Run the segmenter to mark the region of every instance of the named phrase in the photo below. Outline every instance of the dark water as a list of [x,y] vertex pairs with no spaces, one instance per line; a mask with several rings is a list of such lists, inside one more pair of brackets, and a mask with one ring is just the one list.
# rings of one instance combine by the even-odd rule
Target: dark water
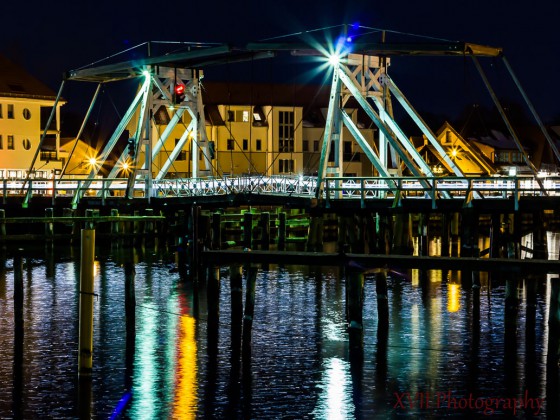
[[136,321],[133,335],[125,326],[123,250],[101,247],[96,251],[93,373],[91,381],[77,379],[78,350],[79,250],[67,246],[23,251],[23,333],[14,327],[14,262],[9,250],[5,252],[0,279],[0,418],[130,418],[137,419],[182,418],[288,418],[339,419],[473,417],[559,418],[558,366],[548,356],[548,320],[550,281],[545,275],[529,279],[538,284],[536,306],[527,305],[527,284],[522,277],[516,292],[519,304],[505,315],[506,280],[514,274],[482,273],[479,310],[472,289],[460,285],[466,273],[412,270],[389,272],[389,331],[387,339],[378,338],[375,275],[365,275],[364,334],[363,351],[350,351],[345,312],[345,272],[339,267],[270,266],[258,271],[251,354],[242,354],[238,335],[232,337],[231,308],[228,267],[221,267],[219,327],[208,329],[206,285],[183,284],[169,269],[168,252],[136,249]]

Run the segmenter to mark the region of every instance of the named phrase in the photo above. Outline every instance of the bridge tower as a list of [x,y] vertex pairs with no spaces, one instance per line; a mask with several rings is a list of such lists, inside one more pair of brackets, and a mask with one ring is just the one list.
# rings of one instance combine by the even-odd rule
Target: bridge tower
[[[331,55],[329,59],[333,72],[328,113],[322,147],[317,180],[317,197],[322,196],[324,178],[331,176],[343,177],[342,156],[342,127],[345,126],[378,172],[381,177],[388,178],[400,170],[400,162],[403,162],[415,177],[434,177],[432,170],[419,153],[392,116],[392,106],[391,95],[395,97],[399,103],[421,130],[430,142],[434,149],[453,171],[456,176],[464,177],[463,173],[442,147],[431,130],[389,76],[387,71],[391,60],[387,57],[363,54],[345,53],[343,49],[341,53]],[[379,148],[374,144],[370,144],[364,139],[355,123],[344,108],[350,98],[354,98],[358,104],[376,125],[379,131]],[[332,146],[334,150],[334,165],[328,166],[328,159]],[[430,187],[424,180],[425,187]]]

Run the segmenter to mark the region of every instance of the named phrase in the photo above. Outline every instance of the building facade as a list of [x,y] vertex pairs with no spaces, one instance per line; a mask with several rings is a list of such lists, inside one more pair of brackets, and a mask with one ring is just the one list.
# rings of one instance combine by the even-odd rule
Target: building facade
[[[60,173],[68,156],[67,152],[63,151],[60,146],[60,109],[65,102],[60,100],[56,107],[55,115],[45,133],[45,129],[56,99],[55,93],[20,67],[4,57],[0,56],[0,113],[0,178],[25,178],[31,168],[30,177],[48,178]],[[37,152],[43,133],[47,134],[36,157]],[[31,166],[36,155],[33,168]]]

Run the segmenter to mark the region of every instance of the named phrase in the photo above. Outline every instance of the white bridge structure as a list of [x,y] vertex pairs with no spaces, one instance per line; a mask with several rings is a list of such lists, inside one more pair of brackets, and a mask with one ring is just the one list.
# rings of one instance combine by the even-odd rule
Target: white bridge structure
[[[517,205],[521,196],[553,196],[559,193],[559,179],[542,177],[525,150],[478,61],[478,57],[501,58],[559,162],[560,154],[511,69],[501,49],[462,42],[433,40],[416,43],[385,43],[385,30],[381,42],[368,41],[366,33],[377,32],[369,28],[354,36],[349,25],[341,25],[342,29],[332,43],[311,40],[314,31],[298,33],[296,41],[280,37],[273,40],[247,44],[244,48],[235,48],[224,44],[203,46],[180,52],[69,71],[60,87],[57,103],[67,81],[90,82],[99,84],[82,125],[83,130],[102,85],[128,79],[138,79],[140,88],[112,134],[97,157],[97,164],[85,179],[68,178],[63,168],[60,178],[47,180],[25,179],[3,179],[3,198],[13,195],[25,195],[24,205],[36,194],[50,195],[54,201],[61,196],[71,196],[73,208],[77,206],[82,197],[95,196],[103,200],[112,196],[155,198],[221,195],[241,193],[262,194],[281,194],[329,200],[336,199],[357,199],[364,203],[369,199],[393,199],[397,205],[403,197],[431,198],[435,207],[437,200],[463,198],[467,203],[477,199],[513,199]],[[331,79],[331,88],[319,163],[315,177],[293,176],[277,176],[271,173],[261,176],[226,177],[214,170],[211,155],[211,143],[207,136],[201,91],[202,69],[208,66],[273,57],[283,52],[294,55],[320,58]],[[390,56],[460,56],[472,59],[522,158],[530,177],[467,177],[444,148],[389,75]],[[450,177],[437,177],[393,117],[392,96],[419,128],[440,160],[448,169]],[[345,178],[343,167],[343,133],[345,127],[375,169],[376,178]],[[344,108],[351,98],[376,125],[379,135],[377,144],[366,141]],[[187,142],[191,142],[191,179],[168,179],[168,170]],[[183,115],[190,118],[190,122],[162,165],[155,172],[153,163]],[[100,168],[108,163],[123,132],[130,124],[134,125],[129,140],[132,153],[125,148],[113,163],[113,168],[105,179],[99,176]],[[150,117],[162,106],[175,106],[176,111],[163,132],[155,134]],[[123,162],[131,162],[128,179],[115,178]],[[34,159],[26,174],[35,172]],[[177,96],[177,86],[181,87],[182,95]],[[199,153],[203,156],[201,168],[199,164]],[[144,158],[139,161],[140,150]]]
[[[333,200],[359,200],[362,208],[370,200],[391,200],[394,207],[399,206],[402,199],[414,199],[431,200],[434,210],[440,200],[463,200],[464,205],[469,205],[474,200],[508,200],[514,202],[514,209],[517,210],[521,199],[528,197],[560,197],[560,177],[547,177],[537,180],[531,177],[479,177],[475,178],[443,177],[329,177],[324,183],[318,198],[328,203]],[[153,180],[150,189],[143,180],[136,180],[132,189],[133,197],[149,199],[156,198],[195,198],[241,194],[289,196],[313,199],[318,197],[318,177],[290,176],[244,176],[218,179],[204,178],[173,179]],[[31,179],[2,179],[2,191],[4,203],[10,197],[23,197],[25,207],[34,196],[50,197],[54,206],[58,198],[69,197],[88,197],[100,199],[102,203],[109,198],[125,197],[130,187],[128,178],[101,178],[95,179],[84,178],[80,179],[53,179],[49,180]],[[545,187],[547,191],[542,191],[541,184]]]

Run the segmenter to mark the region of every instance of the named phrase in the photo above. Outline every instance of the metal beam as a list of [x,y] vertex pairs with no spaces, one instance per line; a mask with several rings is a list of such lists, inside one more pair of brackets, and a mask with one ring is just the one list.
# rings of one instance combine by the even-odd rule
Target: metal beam
[[338,101],[340,101],[341,87],[340,80],[337,68],[334,69],[328,108],[320,159],[317,176],[316,198],[320,198],[322,195],[322,186],[327,170],[328,157],[330,153],[330,149],[332,138],[335,114],[339,109]]
[[[359,90],[345,72],[346,70],[341,67],[338,72],[341,79],[359,104],[380,130],[384,134],[391,145],[396,151],[407,166],[415,176],[420,177],[424,176],[405,152],[399,142],[394,136],[390,128],[389,128],[378,114],[362,95]],[[390,118],[385,112],[385,116],[389,119]],[[411,145],[409,143],[409,150]]]
[[[142,87],[133,100],[126,113],[117,127],[98,158],[98,165],[94,165],[82,187],[82,191],[87,189],[91,184],[92,181],[98,173],[100,168],[104,164],[126,127],[138,107],[146,89],[150,84],[150,78],[147,77]],[[80,199],[82,194],[77,190],[72,200],[72,207],[75,208]]]
[[[356,140],[358,144],[369,159],[375,167],[381,176],[385,178],[390,178],[391,176],[372,148],[368,143],[354,123],[348,114],[342,109],[341,113],[344,123]],[[396,192],[397,187],[394,182],[388,180],[388,183],[392,184],[392,190]]]
[[553,140],[546,129],[534,107],[532,103],[529,99],[521,85],[521,84],[514,73],[505,56],[502,56],[503,61],[507,69],[515,83],[531,112],[536,121],[554,153],[559,163],[560,163],[560,154]]
[[[194,130],[195,126],[195,118],[193,118],[188,126],[185,130],[179,141],[170,154],[167,160],[162,167],[157,175],[154,180],[158,181],[164,178],[169,168],[171,167],[173,163],[185,144],[189,134]],[[191,150],[192,153],[192,147]]]
[[541,180],[537,177],[537,170],[530,160],[521,143],[503,108],[487,78],[477,58],[473,54],[471,57],[487,89],[491,97],[510,133],[518,149],[522,155],[525,162],[533,174],[542,191],[546,195],[548,195]]
[[460,169],[447,154],[441,145],[437,140],[434,134],[401,91],[387,74],[385,78],[387,84],[391,92],[396,98],[407,113],[413,120],[427,138],[432,145],[442,158],[458,177],[464,177],[464,175]]
[[[353,42],[350,47],[352,53],[367,55],[388,56],[396,55],[425,56],[443,56],[450,55],[461,56],[467,54],[472,54],[477,56],[496,57],[502,55],[502,48],[493,47],[457,41],[448,41],[450,42],[412,43],[363,42]],[[289,51],[296,55],[324,55],[323,51],[329,51],[333,50],[333,45],[319,42],[315,43],[298,41],[299,42],[280,42],[250,43],[246,45],[247,50],[254,51]]]
[[73,154],[87,122],[88,121],[99,93],[101,89],[102,84],[99,83],[93,96],[89,107],[84,118],[81,126],[76,136],[76,140],[67,160],[61,172],[61,177],[63,177],[67,167],[69,165],[70,159]]
[[[21,194],[24,189],[32,171],[45,139],[48,131],[55,115],[57,107],[62,95],[62,93],[65,83],[66,82],[62,81],[50,114],[43,132],[38,145],[36,149],[24,182],[22,186]],[[28,203],[24,203],[25,206]]]

